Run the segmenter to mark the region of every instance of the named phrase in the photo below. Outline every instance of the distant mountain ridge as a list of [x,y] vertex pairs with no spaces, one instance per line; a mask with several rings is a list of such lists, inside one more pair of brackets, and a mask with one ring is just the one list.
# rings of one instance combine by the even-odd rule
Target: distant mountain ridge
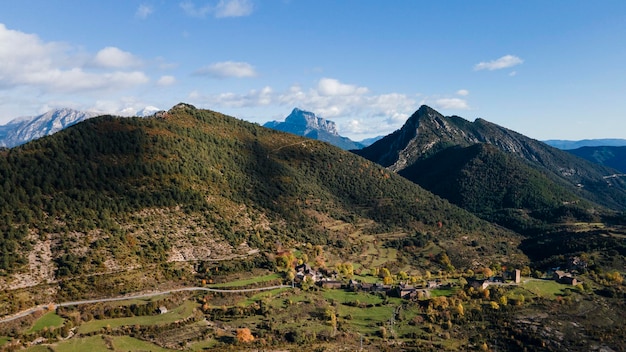
[[63,108],[50,111],[34,117],[23,117],[12,120],[7,124],[0,127],[0,146],[11,148],[28,142],[57,132],[77,123],[99,115],[98,113],[92,112],[79,111],[67,108]]
[[[53,134],[82,121],[104,114],[91,111],[81,111],[69,108],[62,108],[49,111],[43,114],[31,117],[29,116],[16,118],[4,125],[0,125],[0,147],[6,147],[11,148],[45,136]],[[148,106],[134,113],[135,116],[146,117],[154,115],[159,109],[153,106]]]
[[360,149],[366,145],[353,141],[348,138],[339,135],[335,123],[317,116],[311,112],[302,110],[298,108],[294,108],[290,114],[286,118],[284,122],[276,121],[267,122],[262,126],[269,128],[309,138],[327,142],[345,150]]
[[583,140],[545,140],[544,143],[559,149],[565,150],[569,150],[584,147],[622,146],[626,146],[626,139],[587,139]]

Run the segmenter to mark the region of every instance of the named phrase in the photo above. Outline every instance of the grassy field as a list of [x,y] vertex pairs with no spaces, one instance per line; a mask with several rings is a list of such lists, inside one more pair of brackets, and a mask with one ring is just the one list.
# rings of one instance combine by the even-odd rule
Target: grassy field
[[158,346],[151,343],[127,336],[121,336],[113,338],[113,346],[115,351],[128,351],[137,352],[141,351],[164,352],[173,351],[171,350],[162,348]]
[[431,296],[432,297],[446,296],[447,297],[453,296],[455,293],[459,291],[459,287],[451,287],[453,288],[438,289],[434,289],[430,290]]
[[265,291],[263,291],[252,296],[243,301],[243,306],[247,306],[268,297],[273,297],[279,294],[288,290],[291,290],[291,288],[280,288],[271,290]]
[[103,336],[99,335],[83,338],[78,338],[72,339],[62,342],[55,346],[52,347],[55,352],[66,352],[87,351],[91,352],[110,351],[107,346]]
[[42,330],[47,327],[47,328],[54,327],[59,327],[63,325],[64,319],[56,314],[55,312],[48,312],[39,318],[27,332],[28,333],[37,332]]
[[155,325],[173,322],[177,320],[183,319],[191,315],[194,308],[198,306],[194,301],[186,301],[184,304],[164,314],[149,316],[128,317],[122,318],[116,318],[99,320],[95,320],[82,324],[77,331],[82,334],[98,331],[108,326],[112,328],[130,325]]
[[364,304],[379,304],[383,301],[381,297],[373,294],[358,292],[353,292],[342,290],[334,289],[336,290],[328,290],[322,294],[324,298],[329,301],[334,300],[340,303],[344,304],[349,303],[353,303],[357,301]]
[[[32,352],[48,352],[52,351],[46,346],[42,345],[35,345],[37,346],[33,346],[26,349],[23,351]],[[100,352],[97,350],[93,352]]]
[[219,342],[213,339],[209,339],[207,340],[201,341],[193,343],[189,348],[193,351],[202,351],[213,348]]
[[568,288],[574,288],[570,285],[566,285],[558,283],[553,280],[530,280],[520,285],[527,290],[538,296],[546,298],[553,298],[557,295],[561,295],[563,293],[563,289]]
[[112,345],[114,351],[121,351],[138,352],[143,351],[166,352],[173,351],[168,349],[164,349],[156,345],[127,336],[114,336],[116,337],[98,335],[82,338],[76,338],[61,342],[57,344],[47,346],[41,345],[25,349],[30,352],[47,351],[53,350],[55,352],[80,352],[84,351],[95,352],[104,352],[111,351],[110,345]]
[[265,275],[266,276],[255,277],[223,283],[207,285],[207,287],[212,288],[237,287],[241,287],[250,285],[274,280],[281,279],[281,276],[278,272],[273,274]]
[[393,306],[386,306],[365,308],[361,308],[342,305],[338,307],[338,315],[346,320],[351,330],[364,334],[375,334],[379,331],[381,323],[383,324],[389,320],[393,314],[394,308]]

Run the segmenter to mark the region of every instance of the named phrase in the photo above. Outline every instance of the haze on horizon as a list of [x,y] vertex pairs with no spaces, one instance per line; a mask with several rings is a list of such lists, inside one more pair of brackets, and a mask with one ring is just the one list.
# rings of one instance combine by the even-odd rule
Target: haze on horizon
[[447,115],[459,115],[471,121],[479,117],[537,139],[626,138],[626,65],[626,1],[589,1],[549,2],[535,0],[516,3],[451,1],[442,2],[402,1],[391,3],[355,1],[266,1],[254,0],[61,2],[26,0],[0,3],[0,125],[19,116],[36,115],[54,108],[67,107],[129,116],[149,105],[167,109],[181,101],[259,123],[284,119],[295,106],[336,122],[340,133],[356,141],[396,130],[424,103]]

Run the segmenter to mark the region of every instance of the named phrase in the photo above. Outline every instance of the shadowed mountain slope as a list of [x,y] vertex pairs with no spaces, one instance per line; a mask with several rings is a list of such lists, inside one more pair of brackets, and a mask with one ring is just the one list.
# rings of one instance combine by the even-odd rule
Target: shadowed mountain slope
[[568,153],[481,119],[471,122],[457,116],[446,117],[427,106],[423,106],[408,119],[403,127],[370,146],[354,152],[404,176],[459,205],[488,219],[510,226],[513,219],[501,218],[501,214],[512,209],[521,210],[523,214],[531,214],[530,222],[544,218],[543,212],[550,213],[563,206],[589,209],[598,208],[594,203],[621,211],[626,205],[626,189],[624,181],[618,177],[606,177],[615,174],[616,170],[591,163]]
[[569,150],[567,152],[595,163],[616,169],[622,173],[626,173],[626,146],[597,146],[591,147],[585,147]]

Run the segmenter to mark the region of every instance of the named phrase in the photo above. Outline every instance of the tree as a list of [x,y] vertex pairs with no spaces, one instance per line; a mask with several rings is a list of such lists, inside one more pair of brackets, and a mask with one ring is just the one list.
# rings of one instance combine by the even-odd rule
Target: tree
[[458,314],[461,316],[464,316],[464,308],[462,304],[463,303],[459,303],[457,307]]
[[467,280],[463,277],[460,277],[458,281],[459,286],[463,288],[464,287],[468,284]]
[[236,332],[236,338],[238,342],[243,343],[248,343],[254,341],[254,337],[251,332],[249,328],[238,328]]
[[383,278],[386,277],[391,276],[391,274],[388,268],[384,267],[380,269],[379,273],[379,277]]
[[493,272],[490,268],[486,267],[482,269],[483,274],[485,278],[491,277],[493,276]]

